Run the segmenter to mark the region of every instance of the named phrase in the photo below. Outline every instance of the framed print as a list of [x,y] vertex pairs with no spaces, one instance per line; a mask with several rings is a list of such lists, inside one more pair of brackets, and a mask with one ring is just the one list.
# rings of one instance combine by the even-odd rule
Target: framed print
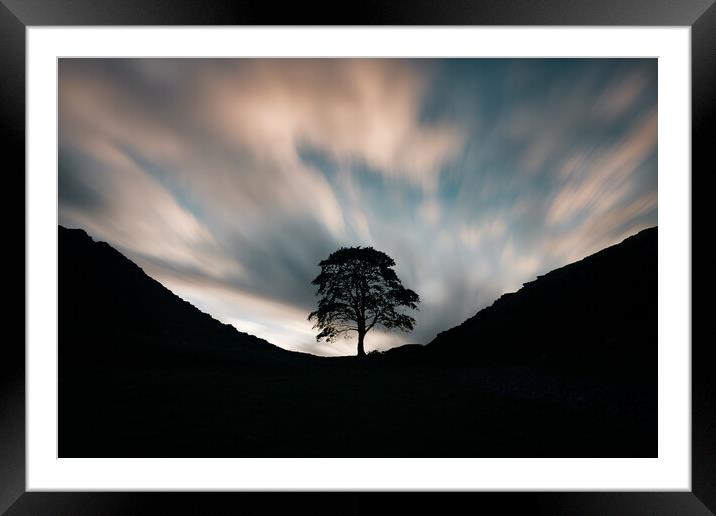
[[221,512],[249,502],[263,508],[371,510],[410,490],[395,501],[443,510],[452,503],[550,514],[708,514],[716,509],[712,385],[706,344],[692,337],[692,169],[704,168],[713,107],[715,7],[709,2],[604,5],[508,2],[399,7],[376,4],[349,16],[311,9],[281,11],[253,3],[2,1],[3,128],[26,202],[23,239],[25,280],[25,339],[8,339],[4,375],[0,508],[9,514],[142,512]]

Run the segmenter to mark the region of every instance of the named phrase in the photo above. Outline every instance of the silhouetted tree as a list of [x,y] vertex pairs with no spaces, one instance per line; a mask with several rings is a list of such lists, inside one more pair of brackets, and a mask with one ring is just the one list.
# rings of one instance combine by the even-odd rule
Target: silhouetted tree
[[311,282],[319,287],[315,295],[320,296],[317,310],[309,314],[309,320],[316,320],[314,327],[321,330],[316,339],[325,339],[331,343],[337,336],[354,330],[358,337],[357,356],[365,356],[364,341],[366,333],[377,326],[405,331],[413,330],[415,319],[401,312],[403,308],[416,309],[420,297],[413,291],[404,287],[392,268],[395,264],[394,260],[386,254],[371,247],[340,248],[320,263],[321,273]]

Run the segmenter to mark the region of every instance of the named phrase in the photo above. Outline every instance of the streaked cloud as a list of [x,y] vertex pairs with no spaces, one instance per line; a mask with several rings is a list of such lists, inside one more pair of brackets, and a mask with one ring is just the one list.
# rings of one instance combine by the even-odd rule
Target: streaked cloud
[[59,165],[60,224],[84,228],[96,238],[109,241],[173,291],[219,319],[287,348],[322,354],[353,353],[353,342],[316,343],[307,315],[316,302],[310,282],[318,271],[317,263],[341,245],[372,245],[395,257],[400,278],[424,298],[413,334],[370,334],[367,340],[368,349],[382,349],[409,342],[428,342],[437,333],[469,317],[503,293],[538,275],[616,242],[639,229],[657,224],[656,60],[619,59],[496,60],[228,59],[61,59],[59,67]]

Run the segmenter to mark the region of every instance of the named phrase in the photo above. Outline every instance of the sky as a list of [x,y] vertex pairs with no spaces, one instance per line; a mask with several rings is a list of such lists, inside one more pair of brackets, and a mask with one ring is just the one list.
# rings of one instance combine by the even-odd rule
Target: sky
[[424,343],[539,275],[582,258],[657,223],[657,60],[651,59],[59,59],[59,118],[58,165],[59,223],[110,243],[169,289],[217,319],[288,349],[323,355],[355,354],[355,338],[319,344],[307,316],[316,306],[315,287],[310,283],[320,271],[317,263],[342,246],[372,246],[392,256],[403,285],[418,292],[422,300],[413,333],[371,331],[366,338],[366,351],[381,350],[407,343]]

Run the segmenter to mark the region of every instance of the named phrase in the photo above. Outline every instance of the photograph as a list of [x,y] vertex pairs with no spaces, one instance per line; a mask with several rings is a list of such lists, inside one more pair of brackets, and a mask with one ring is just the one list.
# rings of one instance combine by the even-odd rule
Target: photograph
[[658,58],[247,58],[57,58],[58,450],[59,458],[222,457],[489,457],[658,458]]

